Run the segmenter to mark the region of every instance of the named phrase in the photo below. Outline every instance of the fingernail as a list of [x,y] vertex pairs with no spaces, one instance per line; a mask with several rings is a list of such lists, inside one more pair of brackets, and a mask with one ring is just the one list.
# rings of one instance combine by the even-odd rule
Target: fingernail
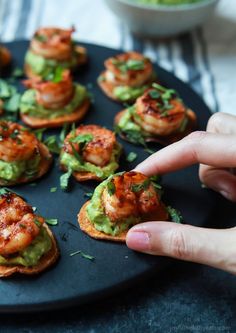
[[226,198],[226,199],[231,200],[231,197],[230,193],[227,192],[223,190],[222,191],[221,189],[220,194]]
[[147,232],[137,231],[129,231],[126,238],[126,243],[128,247],[134,250],[140,251],[144,251],[149,250],[150,240],[149,234]]

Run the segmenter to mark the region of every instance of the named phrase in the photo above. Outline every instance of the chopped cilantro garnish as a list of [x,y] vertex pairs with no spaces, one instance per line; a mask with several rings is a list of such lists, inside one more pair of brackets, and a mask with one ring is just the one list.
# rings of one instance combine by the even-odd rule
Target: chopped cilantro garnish
[[85,146],[85,145],[93,140],[93,135],[88,133],[86,134],[81,134],[75,137],[70,139],[70,142],[79,144],[79,147],[81,151]]
[[107,189],[110,196],[114,194],[116,190],[116,188],[112,180],[107,184]]
[[57,187],[52,187],[51,189],[50,187],[50,192],[53,193],[57,191]]
[[182,215],[181,214],[178,210],[175,209],[170,206],[167,206],[167,211],[170,216],[171,220],[176,223],[182,223],[183,219]]
[[48,148],[50,152],[58,154],[60,153],[60,147],[57,141],[57,139],[56,135],[51,135],[53,136],[49,136],[44,142],[44,143]]
[[35,217],[34,222],[40,229],[41,226],[41,222],[36,218]]
[[86,192],[88,193],[84,193],[84,197],[85,196],[89,198],[92,198],[93,194],[92,192]]
[[12,77],[15,78],[20,78],[24,76],[24,72],[22,68],[17,67],[13,70],[12,75]]
[[69,168],[67,172],[63,174],[60,178],[60,186],[63,191],[66,191],[68,188],[69,180],[71,176],[73,171],[71,171],[73,170]]
[[161,94],[156,90],[150,90],[148,93],[151,98],[153,99],[157,99],[161,97]]
[[41,42],[46,42],[47,41],[47,37],[44,35],[40,35],[36,34],[34,37],[34,39],[35,39]]
[[33,132],[39,141],[42,141],[43,137],[43,134],[46,130],[46,128],[39,128],[41,129],[37,129],[33,131]]
[[44,220],[46,221],[45,222],[49,225],[54,226],[58,224],[58,219],[54,218],[48,218]]
[[137,153],[133,152],[130,152],[127,157],[126,160],[129,162],[133,162],[137,157]]
[[84,258],[92,261],[92,260],[96,259],[94,257],[88,254],[86,254],[80,250],[76,251],[72,253],[70,253],[70,255],[71,257],[75,255],[79,254]]
[[131,191],[136,193],[137,192],[144,190],[147,190],[150,185],[150,180],[148,179],[146,179],[143,183],[139,184],[135,184],[131,185]]
[[82,157],[78,152],[74,146],[73,143],[70,142],[71,147],[73,152],[74,157],[78,160],[80,164],[83,164],[84,162]]

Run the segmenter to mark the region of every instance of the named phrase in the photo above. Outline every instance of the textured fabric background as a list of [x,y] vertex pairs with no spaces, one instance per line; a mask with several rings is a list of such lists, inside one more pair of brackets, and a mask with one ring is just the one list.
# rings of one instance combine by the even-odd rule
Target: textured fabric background
[[126,50],[134,49],[144,53],[162,66],[190,84],[205,100],[213,112],[222,111],[236,114],[236,100],[233,94],[236,84],[236,0],[221,0],[215,13],[204,26],[176,38],[165,41],[153,42],[149,40],[143,40],[133,37],[129,32],[126,26],[115,17],[108,9],[102,0],[68,0],[0,0],[0,38],[4,41],[10,41],[15,39],[30,38],[37,27],[45,25],[52,25],[68,27],[74,24],[77,29],[75,38],[84,41]]

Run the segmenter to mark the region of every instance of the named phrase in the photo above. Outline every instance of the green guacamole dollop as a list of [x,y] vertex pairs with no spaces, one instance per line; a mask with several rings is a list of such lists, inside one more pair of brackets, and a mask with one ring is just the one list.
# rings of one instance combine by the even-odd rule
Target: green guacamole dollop
[[73,97],[71,101],[67,105],[60,109],[53,110],[51,109],[47,109],[37,103],[36,98],[36,92],[33,88],[28,90],[22,95],[20,105],[20,111],[21,113],[29,115],[33,117],[44,119],[52,119],[68,114],[73,113],[84,101],[88,96],[87,91],[85,87],[81,85],[76,83],[74,84],[75,88],[75,92]]
[[61,67],[65,69],[70,69],[76,67],[76,66],[78,62],[78,54],[74,51],[72,58],[68,61],[59,61],[52,59],[47,59],[28,50],[25,57],[25,63],[29,65],[34,73],[38,75],[42,76],[46,75],[57,68],[57,67]]
[[63,152],[62,153],[60,157],[60,163],[66,167],[67,169],[71,169],[72,171],[85,172],[90,172],[95,173],[98,178],[104,179],[108,177],[115,172],[115,170],[119,167],[118,160],[121,153],[121,147],[118,143],[114,148],[112,154],[111,159],[109,163],[103,167],[100,167],[93,164],[89,162],[84,161],[83,164],[73,155]]
[[41,159],[40,155],[36,155],[33,159],[28,160],[24,160],[12,162],[8,162],[1,160],[0,161],[0,179],[6,182],[6,184],[11,181],[15,181],[22,177],[26,177],[30,178],[35,176],[38,172],[38,167]]
[[49,235],[48,234],[47,230],[43,227],[42,226],[39,235],[35,238],[31,244],[22,251],[17,254],[16,255],[9,258],[6,258],[0,255],[0,265],[5,265],[9,266],[18,265],[29,267],[27,266],[36,266],[41,257],[45,254],[50,250],[52,246],[52,242]]
[[89,203],[86,208],[86,211],[89,219],[96,229],[105,233],[113,236],[118,235],[123,231],[128,230],[129,227],[140,222],[140,218],[131,216],[118,224],[114,224],[109,218],[109,217],[105,215],[104,210],[101,199],[103,190],[112,179],[116,175],[112,175],[97,186]]
[[140,87],[118,86],[113,89],[113,93],[117,99],[118,98],[120,101],[125,102],[130,100],[134,100],[136,99],[143,94],[148,87],[149,86],[145,85],[141,87]]

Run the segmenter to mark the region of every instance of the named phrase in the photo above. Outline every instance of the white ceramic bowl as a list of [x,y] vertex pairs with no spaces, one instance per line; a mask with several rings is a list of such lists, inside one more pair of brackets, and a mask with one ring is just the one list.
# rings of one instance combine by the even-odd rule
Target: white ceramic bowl
[[132,32],[141,36],[152,37],[168,37],[182,33],[202,24],[212,13],[219,0],[204,0],[196,3],[180,5],[143,5],[131,0],[105,0],[109,8],[122,20],[127,24]]

